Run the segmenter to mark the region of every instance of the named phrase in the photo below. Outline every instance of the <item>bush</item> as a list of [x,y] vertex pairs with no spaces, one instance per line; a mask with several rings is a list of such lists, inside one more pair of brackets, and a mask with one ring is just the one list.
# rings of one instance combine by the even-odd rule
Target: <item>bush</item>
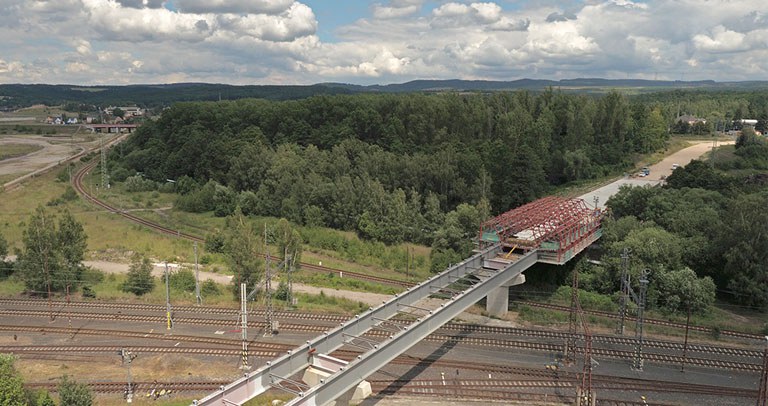
[[157,183],[151,180],[138,176],[134,176],[128,177],[125,181],[126,190],[129,192],[134,192],[153,191],[157,189]]
[[81,279],[82,283],[94,285],[100,283],[105,279],[105,275],[102,271],[89,267],[83,267],[82,270]]
[[214,281],[210,279],[206,279],[201,285],[201,295],[205,297],[210,296],[216,296],[221,294],[221,290],[218,284]]
[[78,196],[76,192],[71,186],[67,186],[67,187],[64,193],[62,194],[61,199],[65,201],[73,201],[78,199]]
[[170,273],[169,278],[169,283],[171,287],[177,290],[185,292],[195,292],[195,286],[196,286],[194,273],[191,270],[182,269]]
[[58,389],[61,406],[91,406],[94,400],[93,395],[87,385],[70,380],[66,375],[60,381]]
[[91,287],[87,285],[83,285],[82,288],[82,294],[83,298],[89,298],[94,299],[96,298],[96,294]]
[[290,301],[288,285],[286,282],[281,281],[275,293],[275,297],[276,299],[288,302]]
[[62,170],[57,174],[56,179],[57,182],[68,182],[70,176],[69,167],[67,168]]
[[151,273],[153,267],[148,258],[137,255],[135,255],[133,259],[125,282],[120,287],[121,290],[125,292],[133,293],[139,296],[152,291],[155,285],[155,280]]

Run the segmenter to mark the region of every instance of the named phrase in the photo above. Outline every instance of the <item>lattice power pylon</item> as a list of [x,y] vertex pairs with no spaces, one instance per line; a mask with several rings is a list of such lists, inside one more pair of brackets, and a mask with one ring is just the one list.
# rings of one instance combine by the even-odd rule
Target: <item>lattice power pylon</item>
[[569,315],[569,334],[568,334],[565,348],[564,361],[564,365],[573,365],[576,360],[575,355],[578,330],[578,316],[577,312],[578,307],[577,305],[579,301],[578,298],[578,267],[575,267],[573,272],[572,283],[572,288],[571,303]]

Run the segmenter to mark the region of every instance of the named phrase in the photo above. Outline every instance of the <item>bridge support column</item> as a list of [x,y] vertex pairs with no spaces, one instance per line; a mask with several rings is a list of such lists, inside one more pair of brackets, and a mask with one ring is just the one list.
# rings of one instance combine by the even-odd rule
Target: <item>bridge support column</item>
[[[312,363],[304,372],[302,379],[303,382],[312,387],[320,384],[320,380],[324,380],[347,364],[347,362],[324,354],[318,354],[313,356]],[[371,386],[368,381],[364,380],[354,388],[341,395],[333,402],[328,404],[332,406],[347,406],[351,404],[357,404],[361,402],[372,394]]]
[[489,315],[497,317],[501,317],[507,314],[509,306],[509,287],[519,285],[525,283],[525,276],[521,273],[503,285],[495,289],[488,294],[486,298],[486,310]]

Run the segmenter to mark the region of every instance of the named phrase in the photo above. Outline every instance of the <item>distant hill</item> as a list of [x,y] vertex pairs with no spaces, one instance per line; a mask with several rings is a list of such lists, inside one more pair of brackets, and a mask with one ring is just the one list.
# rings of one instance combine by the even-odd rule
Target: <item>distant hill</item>
[[768,88],[768,81],[731,82],[699,81],[661,81],[634,79],[577,78],[560,80],[524,79],[508,81],[463,80],[415,80],[404,83],[381,85],[359,85],[339,83],[323,83],[312,85],[247,85],[241,86],[221,84],[185,83],[154,85],[94,86],[32,84],[0,84],[0,109],[9,110],[37,104],[58,105],[70,102],[99,106],[136,104],[145,107],[159,107],[182,101],[212,101],[221,99],[262,98],[272,100],[282,100],[299,99],[321,94],[344,94],[374,92],[428,92],[451,91],[476,91],[543,90],[549,87],[578,92],[599,92],[611,89],[634,89],[640,92],[651,92],[678,89],[719,90],[735,89],[751,90]]
[[331,94],[350,93],[350,91],[342,88],[319,85],[301,86],[295,85],[277,86],[259,85],[239,86],[220,84],[190,83],[160,85],[94,86],[28,84],[8,84],[0,85],[0,107],[17,108],[38,104],[57,105],[73,102],[81,104],[101,106],[116,105],[138,105],[146,107],[166,106],[179,101],[212,101],[222,99],[227,100],[247,98],[261,98],[273,100],[283,100],[304,98],[319,94]]
[[339,83],[322,83],[321,85],[346,89],[351,91],[360,92],[370,91],[387,92],[442,91],[450,90],[455,91],[498,91],[523,89],[538,90],[549,88],[585,89],[594,88],[602,89],[607,88],[653,88],[657,90],[661,88],[673,89],[678,88],[710,88],[714,89],[733,88],[744,88],[752,86],[768,87],[768,82],[716,82],[711,80],[699,81],[660,81],[636,79],[577,78],[579,79],[548,80],[544,79],[522,79],[510,81],[460,80],[456,79],[448,80],[416,80],[400,84],[374,85],[365,86]]

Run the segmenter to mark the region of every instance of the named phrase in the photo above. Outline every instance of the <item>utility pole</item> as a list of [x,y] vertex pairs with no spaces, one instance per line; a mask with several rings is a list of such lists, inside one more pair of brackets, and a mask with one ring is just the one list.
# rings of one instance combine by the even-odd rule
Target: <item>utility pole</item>
[[104,140],[105,135],[103,133],[100,138],[101,173],[102,189],[105,190],[109,187],[109,179],[107,169],[107,163],[106,150]]
[[[70,286],[68,283],[66,287],[67,301],[67,310],[69,310],[70,300]],[[72,327],[72,320],[71,315],[68,311],[68,328],[71,329]]]
[[569,316],[569,332],[566,343],[564,362],[565,365],[571,365],[575,363],[575,353],[577,336],[578,322],[578,310],[579,306],[578,289],[578,267],[575,267],[573,272],[572,285],[571,306]]
[[689,331],[691,312],[691,308],[689,303],[687,310],[687,316],[685,333],[683,353],[683,358],[681,366],[681,372],[685,372],[685,364],[687,360],[688,339],[689,335]]
[[617,327],[616,334],[623,335],[625,331],[625,324],[627,303],[629,302],[630,278],[628,268],[628,261],[631,250],[625,247],[621,255],[622,270],[621,277],[621,290],[619,314],[619,323]]
[[267,326],[264,336],[272,336],[275,330],[273,327],[273,310],[271,286],[271,272],[270,265],[271,259],[268,246],[267,229],[266,222],[264,228],[264,237],[265,255],[265,291],[266,309],[265,313]]
[[638,315],[636,325],[636,336],[637,342],[634,361],[633,364],[633,369],[642,373],[643,367],[643,359],[642,355],[643,335],[644,312],[647,288],[649,282],[647,278],[650,272],[647,268],[641,275],[640,281],[640,288],[638,300]]
[[762,372],[759,387],[758,400],[757,398],[756,406],[768,406],[768,336],[765,336],[766,342],[766,346],[764,351]]
[[195,241],[193,245],[194,249],[195,265],[195,280],[196,286],[195,284],[196,298],[197,304],[198,306],[202,305],[202,300],[200,292],[199,273],[198,259],[197,242]]
[[249,370],[250,368],[248,361],[248,347],[247,324],[247,303],[246,290],[247,288],[246,283],[240,283],[241,316],[242,348],[242,354],[241,369]]
[[166,295],[166,304],[167,326],[167,330],[171,331],[172,325],[172,319],[171,315],[172,313],[170,301],[169,277],[168,265],[167,260],[165,263],[165,270],[164,275],[165,273]]
[[132,381],[131,364],[133,360],[137,357],[137,355],[125,349],[121,349],[117,354],[121,356],[123,365],[127,365],[127,384],[124,395],[127,403],[132,403],[133,393]]

